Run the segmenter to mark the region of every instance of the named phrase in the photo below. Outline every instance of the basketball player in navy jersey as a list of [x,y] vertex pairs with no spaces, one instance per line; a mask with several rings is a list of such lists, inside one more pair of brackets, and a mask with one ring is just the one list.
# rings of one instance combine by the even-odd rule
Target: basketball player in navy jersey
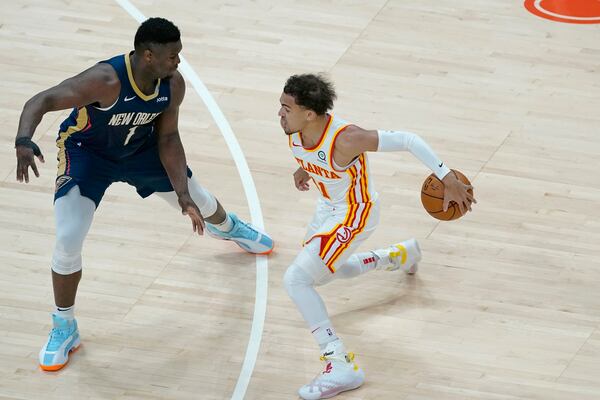
[[66,364],[70,353],[80,345],[80,339],[73,308],[82,269],[81,252],[84,240],[92,222],[94,212],[111,183],[119,181],[132,185],[143,198],[155,193],[190,217],[194,231],[201,235],[205,228],[211,236],[233,241],[249,253],[268,254],[273,248],[273,242],[268,235],[224,210],[214,196],[197,183],[187,165],[184,151],[178,130],[178,114],[185,92],[185,81],[177,70],[182,48],[179,29],[171,22],[162,18],[150,18],[141,24],[135,35],[134,51],[103,61],[75,76],[32,97],[25,105],[21,115],[15,143],[18,181],[29,182],[29,168],[39,177],[34,157],[44,163],[40,149],[31,139],[44,114],[51,111],[73,108],[71,114],[61,125],[57,140],[58,154],[58,174],[55,187],[56,242],[51,265],[56,309],[52,316],[53,328],[39,355],[40,367],[45,370],[58,370]]

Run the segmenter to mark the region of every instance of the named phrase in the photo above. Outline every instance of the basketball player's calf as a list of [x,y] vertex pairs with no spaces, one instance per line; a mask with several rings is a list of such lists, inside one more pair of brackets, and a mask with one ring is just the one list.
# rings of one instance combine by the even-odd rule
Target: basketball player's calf
[[337,269],[336,275],[341,278],[351,278],[362,274],[372,270],[395,271],[399,269],[410,275],[416,273],[418,269],[418,264],[422,257],[422,254],[418,242],[413,238],[407,240],[387,247],[353,255]]

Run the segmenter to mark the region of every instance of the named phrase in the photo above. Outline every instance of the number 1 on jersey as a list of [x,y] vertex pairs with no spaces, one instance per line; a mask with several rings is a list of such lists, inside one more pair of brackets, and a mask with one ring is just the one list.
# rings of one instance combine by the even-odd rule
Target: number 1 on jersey
[[313,178],[312,178],[314,183],[316,184],[319,189],[319,190],[323,196],[324,197],[328,199],[331,199],[326,189],[325,185],[321,182],[318,181]]
[[135,133],[135,130],[139,127],[137,126],[130,128],[128,133],[124,142],[124,146],[126,146],[129,142],[131,138]]

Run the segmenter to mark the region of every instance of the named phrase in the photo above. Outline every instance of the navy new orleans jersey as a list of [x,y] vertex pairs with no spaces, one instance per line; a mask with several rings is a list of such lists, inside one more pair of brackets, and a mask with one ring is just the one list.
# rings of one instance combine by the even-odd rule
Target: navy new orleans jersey
[[[78,186],[82,196],[90,198],[98,206],[107,188],[114,182],[124,182],[134,186],[140,196],[145,197],[155,192],[165,192],[174,190],[160,159],[154,123],[159,116],[170,105],[170,79],[158,80],[153,94],[147,96],[139,89],[134,80],[128,54],[117,56],[102,62],[110,64],[116,72],[121,84],[119,96],[113,105],[102,109],[97,103],[73,109],[69,117],[61,124],[57,140],[58,154],[58,171],[55,190],[55,200],[65,195],[75,186]],[[188,178],[192,174],[188,167],[187,172]]]
[[109,160],[117,160],[122,159],[137,152],[154,133],[154,121],[168,106],[170,102],[170,84],[168,79],[158,80],[154,94],[146,95],[137,87],[133,78],[129,55],[125,54],[101,62],[110,64],[115,70],[121,83],[119,97],[113,105],[106,108],[100,108],[98,104],[92,104],[73,109],[70,115],[61,125],[57,141],[59,149],[59,161],[63,161],[60,153],[64,151],[64,147],[77,146],[83,148]]

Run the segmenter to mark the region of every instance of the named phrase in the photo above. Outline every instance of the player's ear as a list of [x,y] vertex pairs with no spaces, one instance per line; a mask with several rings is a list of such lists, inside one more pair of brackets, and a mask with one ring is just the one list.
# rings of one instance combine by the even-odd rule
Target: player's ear
[[316,112],[312,111],[314,110],[307,109],[306,112],[307,112],[306,116],[307,120],[311,122],[315,120],[317,116]]
[[154,55],[152,50],[150,48],[146,48],[143,52],[143,58],[147,63],[151,63],[153,59]]

